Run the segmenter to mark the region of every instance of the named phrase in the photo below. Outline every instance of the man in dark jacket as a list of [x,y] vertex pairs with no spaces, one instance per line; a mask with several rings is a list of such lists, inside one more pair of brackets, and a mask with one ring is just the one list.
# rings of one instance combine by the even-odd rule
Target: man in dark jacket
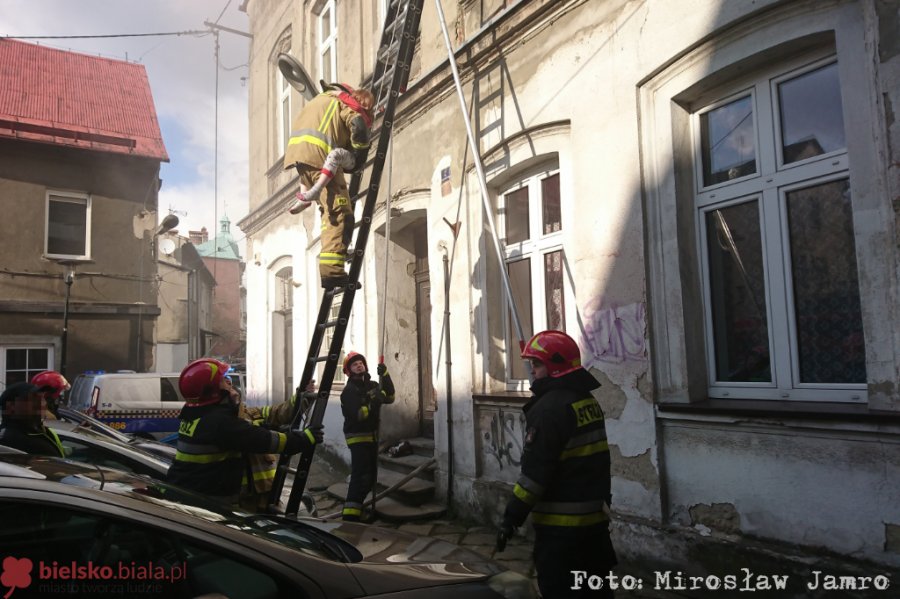
[[201,359],[190,363],[182,372],[179,379],[179,388],[186,402],[181,414],[176,457],[166,476],[169,482],[228,503],[237,503],[246,464],[244,453],[258,453],[265,454],[280,453],[293,454],[322,441],[322,426],[308,428],[300,432],[284,433],[265,429],[241,418],[238,413],[239,396],[225,377],[230,365],[211,359]]
[[350,352],[345,358],[343,370],[348,379],[341,396],[341,404],[344,421],[343,431],[351,454],[351,475],[346,499],[342,512],[342,519],[348,521],[360,521],[362,517],[363,503],[368,493],[373,490],[377,468],[378,432],[381,405],[393,403],[395,389],[385,365],[381,363],[377,368],[379,383],[372,381],[368,372],[367,363],[364,356],[356,352]]
[[586,572],[587,576],[606,576],[617,562],[609,534],[607,508],[611,501],[609,453],[602,410],[590,392],[601,385],[581,366],[580,351],[572,338],[560,331],[544,331],[534,336],[523,349],[522,357],[531,361],[534,375],[531,389],[535,397],[525,406],[526,428],[521,473],[506,509],[497,542],[497,550],[502,552],[508,539],[531,512],[535,533],[534,557],[539,587],[543,597],[554,599],[585,596],[611,598],[613,594],[608,587],[592,591],[585,583],[577,590],[573,572]]
[[0,396],[0,410],[2,410],[2,422],[0,422],[0,444],[32,454],[60,457],[65,457],[64,449],[56,433],[43,425],[46,406],[43,394],[49,390],[23,381],[8,386]]

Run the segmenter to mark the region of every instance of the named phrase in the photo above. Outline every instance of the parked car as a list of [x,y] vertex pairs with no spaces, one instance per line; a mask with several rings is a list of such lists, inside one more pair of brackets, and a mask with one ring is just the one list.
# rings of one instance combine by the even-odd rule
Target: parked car
[[[109,435],[108,431],[100,431],[66,420],[65,416],[70,410],[60,410],[61,420],[46,420],[45,424],[54,430],[62,443],[67,459],[82,463],[105,467],[148,476],[163,481],[174,458],[175,449],[168,445],[152,442],[143,442],[137,439],[116,439]],[[309,493],[304,492],[301,499],[301,513],[314,516],[318,514],[315,500]],[[149,451],[141,446],[147,444],[161,446],[171,453]],[[8,449],[0,444],[0,453],[4,453]]]
[[[26,557],[34,567],[34,576],[4,576],[4,584],[17,584],[25,590],[41,591],[41,585],[69,585],[74,571],[85,575],[75,582],[81,595],[103,591],[104,596],[135,596],[142,593],[132,585],[149,583],[147,579],[135,580],[139,567],[150,573],[158,596],[185,598],[216,594],[232,599],[389,597],[399,599],[427,596],[431,599],[536,597],[531,581],[476,553],[441,540],[360,524],[301,518],[293,520],[272,516],[237,513],[177,488],[143,477],[59,459],[0,454],[0,547],[19,562],[3,566],[10,572],[22,569]],[[90,572],[111,574],[111,578],[92,580]]]
[[[58,407],[57,416],[60,421],[69,423],[80,429],[87,429],[105,436],[111,439],[159,456],[170,462],[174,459],[176,450],[173,445],[131,434],[121,432],[84,413],[65,407]],[[60,424],[58,428],[64,426]]]

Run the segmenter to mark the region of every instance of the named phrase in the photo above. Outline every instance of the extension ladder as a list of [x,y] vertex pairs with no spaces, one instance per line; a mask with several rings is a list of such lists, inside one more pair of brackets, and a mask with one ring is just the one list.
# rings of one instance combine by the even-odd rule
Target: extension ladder
[[[390,141],[398,97],[406,89],[424,0],[390,0],[375,65],[371,87],[376,98],[376,111],[381,112],[382,118],[361,220],[356,236],[346,286],[324,291],[302,376],[296,391],[298,399],[314,376],[317,364],[325,362],[315,401],[303,427],[322,424],[338,362],[356,291],[362,286],[358,282],[377,197],[381,177]],[[301,452],[295,473],[289,468],[290,456],[281,455],[269,499],[269,510],[276,511],[288,475],[293,474],[290,494],[284,513],[290,516],[297,514],[306,485],[315,448]],[[355,206],[362,177],[358,172],[351,180],[349,192]],[[301,401],[296,401],[292,428],[300,428],[304,413],[300,410]],[[332,306],[336,296],[342,296],[337,318],[331,319]],[[328,329],[332,330],[331,342],[325,354],[320,353]]]

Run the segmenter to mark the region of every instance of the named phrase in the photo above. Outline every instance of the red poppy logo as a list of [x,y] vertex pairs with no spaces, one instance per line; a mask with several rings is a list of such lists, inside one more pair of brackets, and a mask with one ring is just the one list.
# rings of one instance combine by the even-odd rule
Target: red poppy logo
[[0,584],[10,588],[3,597],[3,599],[8,599],[16,588],[25,588],[31,585],[31,573],[33,566],[32,560],[25,558],[19,559],[12,557],[6,557],[3,561],[3,571],[0,577]]

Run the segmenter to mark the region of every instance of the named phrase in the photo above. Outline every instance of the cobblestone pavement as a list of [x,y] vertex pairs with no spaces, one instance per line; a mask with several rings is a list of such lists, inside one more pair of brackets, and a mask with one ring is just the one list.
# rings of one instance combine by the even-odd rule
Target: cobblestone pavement
[[[521,573],[534,579],[535,573],[531,557],[532,543],[526,537],[518,536],[511,539],[502,553],[495,553],[496,529],[458,519],[440,519],[400,524],[378,520],[374,525],[396,529],[419,535],[438,538],[461,546],[494,560],[512,570]],[[317,457],[313,462],[306,488],[316,500],[319,516],[325,516],[341,510],[342,502],[328,495],[326,490],[332,483],[344,481],[347,473],[337,471]],[[618,589],[615,595],[617,599],[683,599],[683,595],[649,589],[629,591]]]

